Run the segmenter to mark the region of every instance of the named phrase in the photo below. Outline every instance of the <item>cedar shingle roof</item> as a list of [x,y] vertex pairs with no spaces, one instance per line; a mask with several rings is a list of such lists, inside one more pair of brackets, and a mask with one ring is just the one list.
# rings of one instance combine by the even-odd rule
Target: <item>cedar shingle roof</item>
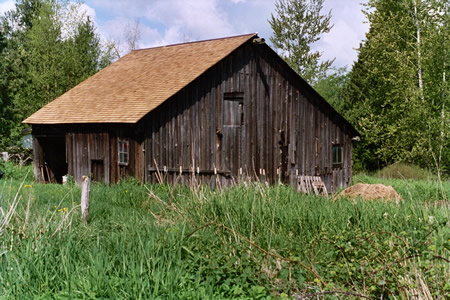
[[234,37],[180,44],[134,51],[79,84],[30,116],[23,122],[30,124],[58,124],[81,123],[136,123],[147,114],[202,74],[248,40],[256,36],[256,34],[249,34]]

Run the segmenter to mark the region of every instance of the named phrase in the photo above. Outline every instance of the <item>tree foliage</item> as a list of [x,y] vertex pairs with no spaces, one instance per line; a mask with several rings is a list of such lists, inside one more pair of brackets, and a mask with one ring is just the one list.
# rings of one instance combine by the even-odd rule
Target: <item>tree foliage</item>
[[276,48],[280,49],[282,56],[294,70],[302,76],[305,80],[311,84],[315,84],[318,80],[326,75],[326,71],[330,68],[334,60],[320,61],[321,55],[320,51],[312,51],[311,46],[320,39],[321,35],[330,31],[332,27],[330,24],[331,15],[331,11],[326,14],[321,13],[324,0],[278,0],[275,5],[276,16],[272,14],[269,22],[273,31],[273,35],[270,40]]
[[365,42],[359,49],[358,61],[353,65],[349,82],[345,90],[345,99],[342,111],[349,120],[362,133],[363,139],[356,148],[357,162],[368,169],[380,167],[398,161],[414,162],[424,166],[441,170],[449,167],[449,99],[447,74],[449,70],[449,24],[448,0],[370,0],[365,10],[370,26]]
[[333,69],[331,73],[317,82],[314,87],[316,91],[334,107],[339,113],[343,114],[344,96],[344,92],[350,78],[350,74],[345,66],[341,68]]
[[23,0],[16,3],[16,8],[0,18],[0,70],[2,74],[0,81],[0,111],[2,115],[0,130],[0,147],[4,148],[13,144],[19,139],[23,119],[110,63],[113,58],[110,48],[104,47],[91,20],[87,17],[78,13],[79,5],[68,2],[56,0]]

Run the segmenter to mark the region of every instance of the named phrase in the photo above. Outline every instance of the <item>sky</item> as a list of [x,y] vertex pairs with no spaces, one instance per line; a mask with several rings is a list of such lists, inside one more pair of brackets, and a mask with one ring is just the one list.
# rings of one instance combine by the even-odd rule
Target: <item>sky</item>
[[[275,0],[85,0],[81,7],[94,22],[101,37],[106,40],[112,40],[121,45],[121,49],[125,52],[125,34],[126,28],[132,28],[138,20],[140,36],[137,44],[138,48],[145,48],[183,42],[216,38],[251,33],[257,33],[271,45],[269,39],[272,33],[268,20],[275,9]],[[365,17],[361,11],[361,3],[368,0],[325,0],[323,12],[333,11],[331,23],[335,25],[330,32],[323,35],[320,41],[313,45],[313,49],[322,52],[322,59],[329,59],[336,58],[334,66],[338,67],[351,66],[358,56],[356,51],[368,30],[368,25],[365,21]],[[15,0],[0,0],[0,14],[14,7]]]

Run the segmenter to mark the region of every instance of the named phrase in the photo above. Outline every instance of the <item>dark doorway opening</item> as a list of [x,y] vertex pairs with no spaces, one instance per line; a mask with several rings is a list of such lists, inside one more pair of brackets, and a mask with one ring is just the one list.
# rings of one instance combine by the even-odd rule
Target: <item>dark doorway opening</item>
[[66,161],[65,141],[64,136],[59,137],[39,137],[39,143],[42,149],[43,157],[43,164],[39,166],[43,182],[62,183],[62,177],[67,174],[68,168]]

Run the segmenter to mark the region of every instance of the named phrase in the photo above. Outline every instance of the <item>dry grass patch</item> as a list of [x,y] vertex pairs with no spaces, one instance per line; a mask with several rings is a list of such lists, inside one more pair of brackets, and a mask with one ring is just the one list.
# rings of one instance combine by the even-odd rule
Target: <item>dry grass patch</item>
[[392,186],[387,186],[383,184],[367,184],[359,183],[354,185],[347,188],[337,195],[339,196],[343,196],[354,199],[360,197],[366,200],[385,200],[392,201],[398,204],[402,199],[402,198],[395,190]]

